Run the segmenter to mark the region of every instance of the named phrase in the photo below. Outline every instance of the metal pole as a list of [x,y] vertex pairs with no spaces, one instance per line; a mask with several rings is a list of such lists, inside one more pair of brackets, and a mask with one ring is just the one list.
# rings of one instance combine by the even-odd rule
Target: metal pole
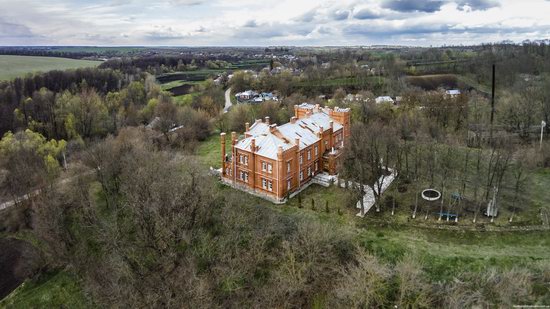
[[490,141],[492,147],[493,145],[493,127],[495,108],[495,64],[493,64],[492,67],[492,83],[491,102],[491,106],[490,125]]

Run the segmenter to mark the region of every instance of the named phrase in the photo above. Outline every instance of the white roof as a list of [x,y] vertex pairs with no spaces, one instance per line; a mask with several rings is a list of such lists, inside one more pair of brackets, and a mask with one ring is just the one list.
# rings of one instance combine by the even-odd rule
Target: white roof
[[[300,139],[300,149],[307,147],[319,141],[317,134],[322,126],[323,130],[330,129],[330,121],[332,120],[328,115],[323,112],[317,112],[319,113],[314,113],[309,117],[298,119],[294,124],[290,123],[280,126],[278,128],[282,135],[293,141],[296,137]],[[333,120],[333,130],[336,132],[343,128],[341,124]]]
[[270,132],[269,125],[265,123],[260,121],[256,121],[249,129],[249,131],[245,133],[247,133],[253,136],[255,136],[268,133]]
[[311,145],[319,141],[320,140],[314,132],[302,123],[301,119],[296,121],[294,124],[290,123],[286,123],[285,125],[278,127],[279,132],[286,138],[294,143],[295,139],[298,138],[300,139],[300,143],[299,147],[302,149]]
[[259,135],[246,138],[238,142],[235,146],[238,150],[239,149],[251,152],[252,151],[251,146],[252,140],[255,139],[255,144],[257,148],[256,154],[272,159],[277,159],[277,154],[279,146],[283,147],[283,152],[293,147],[295,143],[288,143],[281,139],[270,133],[269,133]]
[[[324,108],[306,117],[298,119],[293,123],[290,122],[275,128],[275,134],[271,133],[270,127],[267,123],[260,121],[256,121],[245,134],[251,136],[240,142],[236,145],[239,146],[243,142],[240,148],[249,151],[249,145],[250,141],[253,137],[257,137],[256,145],[260,146],[259,141],[260,137],[265,142],[271,141],[277,146],[271,147],[263,146],[268,148],[263,155],[270,158],[276,158],[278,144],[279,146],[284,144],[283,151],[295,145],[295,140],[297,137],[300,141],[299,149],[303,149],[317,142],[321,139],[316,135],[320,131],[321,127],[327,131],[330,127],[330,121],[333,121],[333,129],[335,133],[343,128],[343,125],[329,117],[328,112],[329,108]],[[317,106],[303,102],[299,107],[313,110]],[[336,111],[350,111],[346,108],[340,109],[340,108]]]
[[451,95],[459,95],[461,94],[460,90],[456,89],[451,89],[453,90],[448,90],[447,89],[446,94]]

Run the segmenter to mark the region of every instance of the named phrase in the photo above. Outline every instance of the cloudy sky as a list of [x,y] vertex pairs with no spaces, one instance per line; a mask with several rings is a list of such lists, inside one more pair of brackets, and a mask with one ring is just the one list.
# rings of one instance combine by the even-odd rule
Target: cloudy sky
[[362,1],[352,0],[323,1],[305,0],[165,0],[0,0],[0,45],[112,45],[191,46],[222,45],[226,46],[249,45],[259,46],[272,45],[368,45],[379,44],[433,46],[439,45],[466,44],[510,40],[519,42],[525,39],[550,39],[550,0],[388,0],[382,1],[366,0]]

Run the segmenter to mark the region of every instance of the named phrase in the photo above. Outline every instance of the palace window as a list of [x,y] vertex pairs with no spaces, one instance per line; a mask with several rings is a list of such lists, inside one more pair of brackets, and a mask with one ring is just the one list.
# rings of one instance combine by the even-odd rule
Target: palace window
[[267,180],[264,178],[260,179],[262,180],[262,187],[263,189],[267,189]]
[[267,171],[267,163],[263,161],[261,163],[262,167],[262,171]]
[[248,156],[244,155],[239,155],[239,161],[241,164],[248,165]]
[[268,173],[272,173],[273,169],[273,167],[271,163],[268,163],[267,165],[267,169]]
[[303,154],[300,154],[299,161],[300,165],[303,164]]
[[312,172],[311,174],[311,167],[308,167],[307,172],[308,177],[311,176]]
[[292,185],[291,180],[292,179],[288,179],[287,182],[287,190],[291,190]]
[[315,164],[314,168],[315,166],[315,171],[319,170],[318,169],[318,160],[317,162],[316,160]]
[[300,181],[303,181],[303,171],[300,171]]
[[248,183],[248,172],[241,171],[240,174],[240,180],[242,180],[244,182]]
[[314,149],[315,149],[315,155],[317,158],[318,154],[318,146],[316,145]]
[[307,153],[307,159],[308,161],[311,160],[311,150],[308,150]]
[[268,189],[269,191],[273,191],[273,186],[271,185],[273,185],[272,181],[268,181],[267,186],[268,184]]
[[287,172],[290,173],[291,171],[291,161],[288,161],[287,164]]

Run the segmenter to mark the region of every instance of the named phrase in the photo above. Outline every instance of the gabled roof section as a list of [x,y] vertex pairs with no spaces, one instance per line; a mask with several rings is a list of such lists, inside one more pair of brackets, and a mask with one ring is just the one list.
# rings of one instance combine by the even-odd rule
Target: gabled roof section
[[300,142],[299,149],[305,148],[319,141],[318,133],[321,132],[321,128],[325,131],[330,129],[330,122],[333,121],[333,128],[334,132],[340,131],[344,126],[329,116],[333,111],[342,112],[348,112],[349,108],[336,108],[332,110],[329,108],[320,108],[315,105],[307,103],[303,103],[298,106],[304,109],[312,110],[306,116],[280,126],[271,125],[258,119],[244,135],[248,137],[237,144],[238,148],[250,151],[249,146],[252,137],[256,138],[256,146],[260,146],[260,141],[271,141],[275,146],[271,147],[264,145],[266,149],[264,156],[271,158],[276,158],[278,145],[282,145],[285,151],[295,145],[295,140],[299,138]]
[[283,147],[283,152],[293,147],[295,145],[292,143],[287,143],[273,134],[269,133],[252,137],[248,137],[238,142],[235,146],[238,150],[239,149],[247,151],[252,152],[251,146],[253,138],[255,140],[255,144],[257,149],[255,153],[261,156],[272,159],[276,160],[279,146]]
[[300,139],[300,149],[307,147],[321,140],[317,137],[316,132],[310,129],[306,126],[300,123],[300,119],[295,123],[287,123],[284,125],[278,127],[278,131],[289,140],[294,144],[296,138]]
[[266,134],[270,132],[270,129],[268,124],[260,121],[256,121],[249,129],[246,133],[253,136],[257,136],[262,134]]

